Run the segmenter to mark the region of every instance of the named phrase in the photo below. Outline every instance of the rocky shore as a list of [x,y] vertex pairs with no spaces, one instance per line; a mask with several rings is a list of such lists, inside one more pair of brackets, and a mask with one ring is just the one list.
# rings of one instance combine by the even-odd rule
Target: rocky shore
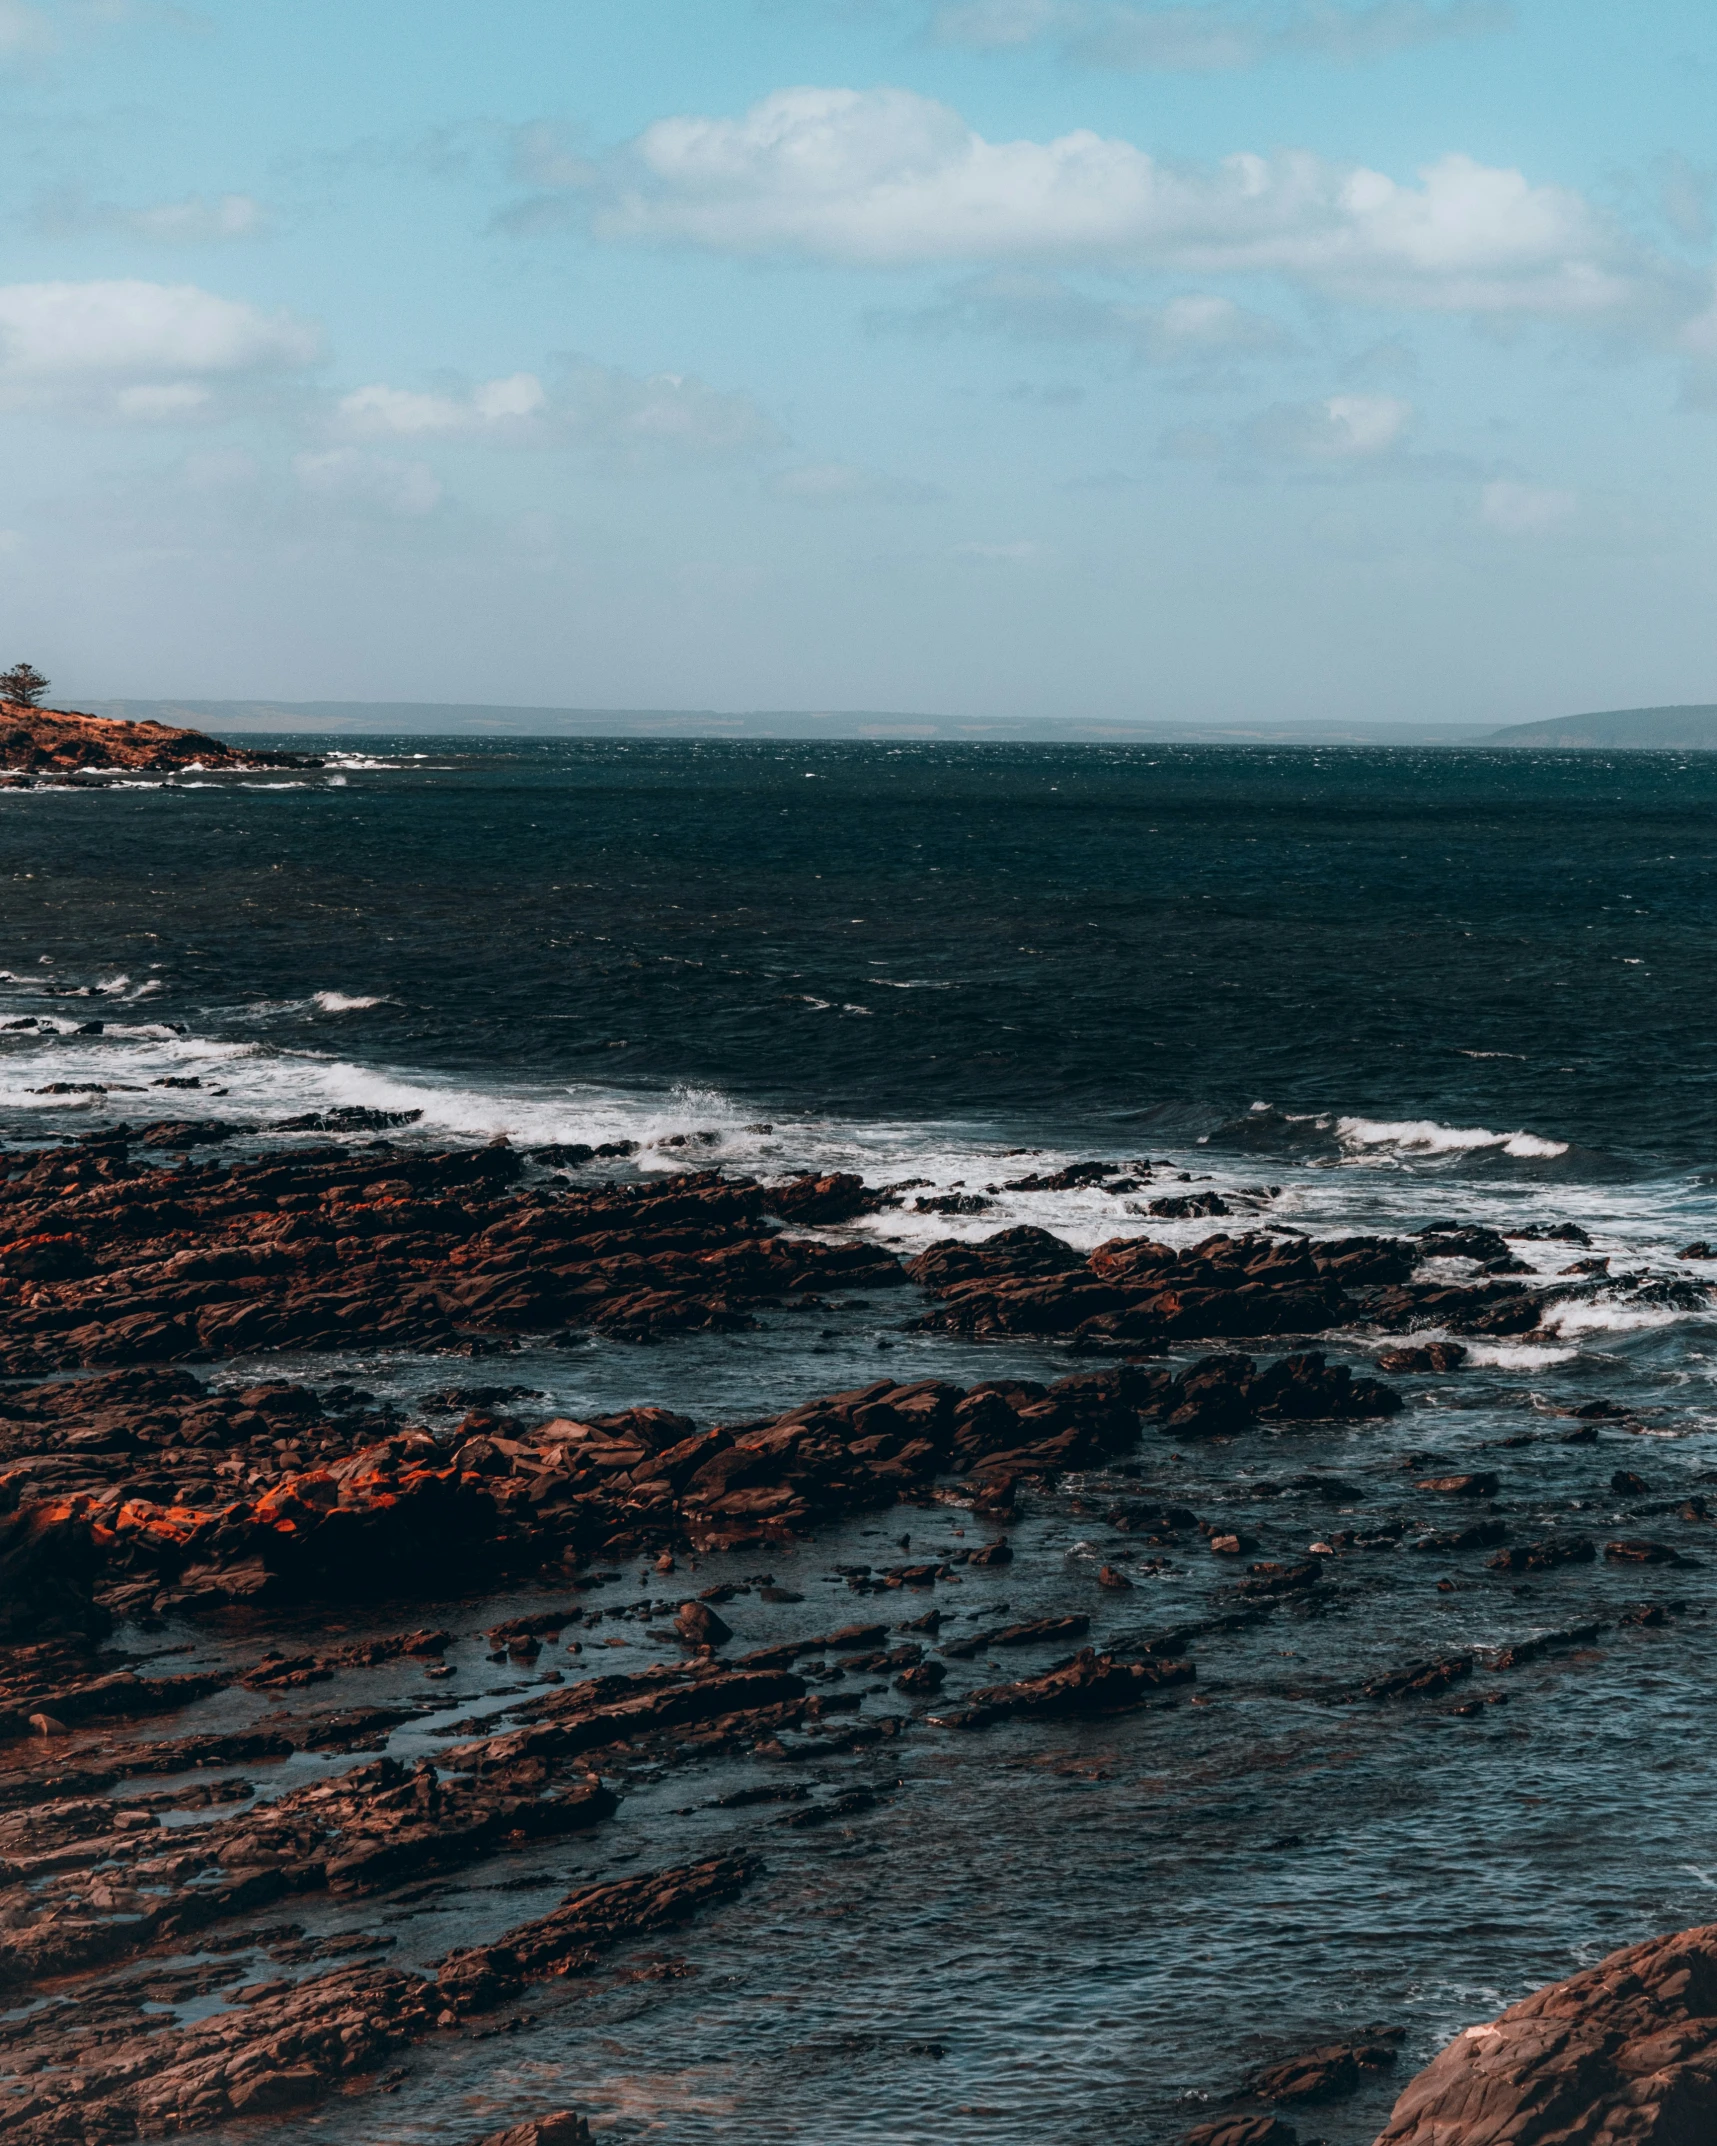
[[195,769],[208,772],[236,772],[248,769],[317,767],[320,760],[300,754],[233,748],[206,734],[150,721],[131,721],[0,700],[0,770],[22,777],[55,777],[123,771],[174,773]]
[[[1573,1410],[1458,1466],[1434,1451],[1365,1455],[1405,1402],[1399,1378],[1460,1384],[1467,1338],[1530,1334],[1593,1279],[1529,1271],[1510,1240],[1483,1229],[1316,1241],[1260,1228],[1177,1247],[1121,1236],[1086,1254],[1035,1228],[937,1244],[912,1259],[840,1226],[900,1199],[840,1175],[761,1183],[708,1170],[614,1181],[620,1151],[431,1148],[172,1117],[0,1156],[0,1898],[2,2138],[93,2146],[390,2094],[439,2048],[528,2029],[533,1991],[692,1974],[695,1962],[621,1952],[650,1935],[728,1914],[802,1836],[843,1837],[907,1793],[906,1753],[1000,1747],[1035,1765],[1049,1736],[1215,1702],[1248,1638],[1371,1612],[1385,1552],[1407,1585],[1503,1620],[1494,1637],[1393,1660],[1354,1634],[1349,1673],[1311,1676],[1277,1661],[1274,1690],[1353,1724],[1476,1719],[1684,1616],[1678,1596],[1568,1597],[1587,1572],[1627,1589],[1690,1565],[1709,1514],[1601,1455],[1616,1410]],[[1465,2034],[1401,2095],[1386,2146],[1572,2146],[1575,2140],[1703,2141],[1717,2109],[1717,1939],[1698,1930],[1633,1949]],[[597,1333],[627,1344],[733,1332],[861,1288],[913,1307],[928,1368],[721,1423],[651,1405],[574,1419],[496,1381],[508,1353]],[[612,1837],[629,1797],[673,1782],[725,1831],[718,1845],[488,1918],[465,1942],[390,1963],[391,1922],[474,1874]],[[1205,2146],[1290,2146],[1300,2109],[1371,2091],[1400,2058],[1401,2028],[1386,2021],[1264,2066],[1194,2135]],[[314,1367],[355,1347],[446,1358],[449,1383],[412,1414]],[[939,1347],[1025,1334],[1067,1345],[1071,1366],[1057,1379],[935,1377]],[[1523,1471],[1553,1463],[1608,1482],[1630,1513],[1621,1533],[1544,1516]],[[822,1577],[845,1598],[837,1616],[776,1579],[782,1560],[869,1516],[885,1546]],[[1056,1503],[1078,1522],[1083,1563],[1013,1604],[1030,1515]],[[1251,1458],[1322,1427],[1356,1440],[1342,1473]],[[471,1604],[505,1586],[522,1605],[483,1634],[496,1687],[469,1689]],[[1184,1490],[1186,1459],[1220,1446],[1250,1456],[1211,1496]],[[1134,1608],[1166,1571],[1197,1574],[1172,1621]],[[571,2146],[581,2119],[545,2098],[533,2146]],[[1398,1339],[1374,1354],[1388,1381],[1339,1361],[1360,1326]],[[163,1627],[205,1635],[167,1658],[147,1644]]]

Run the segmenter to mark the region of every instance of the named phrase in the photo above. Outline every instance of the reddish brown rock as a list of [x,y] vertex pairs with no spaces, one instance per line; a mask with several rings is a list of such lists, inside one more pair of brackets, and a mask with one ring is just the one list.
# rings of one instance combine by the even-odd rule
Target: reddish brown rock
[[1311,2104],[1342,2098],[1356,2091],[1368,2076],[1394,2066],[1398,2057],[1397,2044],[1404,2038],[1403,2029],[1368,2028],[1362,2040],[1325,2045],[1260,2068],[1246,2081],[1246,2092],[1260,2099]]
[[1717,2134],[1717,1925],[1706,1925],[1617,1951],[1593,1968],[1534,1993],[1484,2025],[1467,2028],[1403,2091],[1376,2146],[1644,2146],[1707,2146]]
[[[114,2140],[208,2129],[242,2116],[288,2115],[312,2109],[331,2094],[350,2093],[422,2037],[502,2001],[533,1979],[587,1973],[613,1945],[678,1923],[734,1895],[761,1866],[747,1856],[717,1859],[586,1889],[568,1897],[556,1911],[489,1946],[453,1954],[429,1977],[371,1963],[229,1991],[227,2007],[180,2028],[134,2013],[132,2032],[105,2030],[98,2015],[85,2026],[75,2005],[64,2018],[50,2011],[13,2033],[12,2064],[29,2078],[28,2092],[8,2097],[3,2127],[15,2146],[111,2146]],[[543,2146],[568,2146],[577,2133],[540,2133]],[[34,2036],[42,2046],[18,2050]]]
[[1255,2114],[1226,2116],[1195,2127],[1186,2134],[1184,2146],[1297,2146],[1298,2133],[1291,2124],[1275,2116]]
[[562,2110],[491,2134],[479,2142],[479,2146],[592,2146],[591,2132],[584,2120],[572,2111]]
[[34,774],[121,769],[175,772],[194,766],[214,772],[273,767],[318,767],[322,761],[299,754],[236,749],[196,730],[176,728],[152,721],[129,721],[70,711],[45,709],[16,702],[0,701],[0,767]]

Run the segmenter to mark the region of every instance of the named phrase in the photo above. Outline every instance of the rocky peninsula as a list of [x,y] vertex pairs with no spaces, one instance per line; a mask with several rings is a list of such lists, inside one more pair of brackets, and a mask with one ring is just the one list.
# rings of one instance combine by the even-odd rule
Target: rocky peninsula
[[0,700],[0,771],[28,777],[91,775],[116,772],[182,773],[192,769],[220,773],[279,768],[313,768],[322,764],[318,759],[300,754],[231,747],[204,733],[151,721],[130,721],[74,711],[43,708],[27,702]]

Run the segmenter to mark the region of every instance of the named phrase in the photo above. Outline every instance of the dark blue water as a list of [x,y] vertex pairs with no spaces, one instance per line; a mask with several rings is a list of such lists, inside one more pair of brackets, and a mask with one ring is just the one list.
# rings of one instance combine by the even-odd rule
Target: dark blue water
[[[337,2106],[299,2128],[353,2146],[464,2146],[490,2128],[570,2101],[619,2140],[1166,2145],[1220,2105],[1248,2064],[1380,2020],[1408,2029],[1402,2078],[1458,2027],[1619,1944],[1710,1915],[1711,1525],[1677,1506],[1717,1482],[1717,1326],[1683,1246],[1713,1237],[1717,755],[497,741],[382,741],[304,779],[0,794],[0,1017],[44,1025],[0,1031],[0,1135],[30,1141],[163,1114],[218,1114],[260,1140],[273,1117],[348,1104],[423,1113],[399,1139],[637,1139],[644,1171],[699,1158],[768,1173],[815,1163],[982,1193],[994,1205],[971,1220],[896,1211],[862,1226],[902,1246],[1032,1220],[1083,1243],[1143,1230],[1181,1240],[1248,1223],[1157,1223],[1105,1193],[987,1191],[1078,1157],[1149,1158],[1269,1222],[1326,1233],[1468,1215],[1503,1227],[1577,1220],[1612,1264],[1530,1336],[1480,1346],[1455,1378],[1401,1380],[1408,1411],[1379,1425],[1289,1428],[1180,1452],[1150,1434],[1133,1483],[1068,1484],[1029,1503],[1013,1567],[943,1592],[960,1617],[1086,1609],[1108,1639],[1220,1610],[1232,1577],[1195,1541],[1154,1570],[1101,1517],[1121,1489],[1240,1521],[1283,1560],[1341,1527],[1378,1544],[1337,1558],[1324,1604],[1197,1643],[1198,1701],[1109,1723],[958,1738],[919,1722],[892,1747],[825,1767],[827,1785],[900,1779],[869,1819],[813,1836],[694,1807],[734,1785],[728,1769],[632,1781],[616,1826],[586,1847],[541,1849],[420,1902],[371,1910],[414,1962],[536,1914],[573,1882],[745,1842],[770,1866],[744,1899],[662,1946],[697,1967],[690,1979],[545,1990],[521,2035],[421,2052],[397,2098]],[[615,1343],[525,1352],[506,1367],[552,1413],[654,1401],[728,1421],[881,1376],[1058,1375],[1062,1352],[914,1336],[905,1296],[644,1352]],[[1689,1562],[1672,1568],[1571,1567],[1527,1578],[1389,1548],[1388,1522],[1447,1523],[1427,1474],[1495,1468],[1498,1514],[1522,1541],[1565,1530],[1661,1537]],[[1427,1653],[1524,1637],[1602,1617],[1598,1643],[1474,1685],[1507,1699],[1474,1715],[1337,1703],[1336,1686]],[[771,1561],[805,1607],[727,1611],[748,1644],[859,1612],[832,1567],[954,1542],[952,1511],[872,1519]],[[409,1404],[447,1376],[437,1363],[359,1352],[337,1364],[235,1366],[354,1377]],[[1394,2092],[1388,2081],[1300,2128],[1364,2146]],[[1355,1486],[1346,1513],[1272,1488],[1311,1471]],[[1571,1409],[1601,1396],[1622,1410],[1591,1444],[1563,1444]],[[1644,1595],[1685,1605],[1653,1629],[1613,1621]],[[1331,1350],[1367,1370],[1386,1338],[1357,1330]],[[1133,1596],[1095,1588],[1102,1559],[1132,1560]],[[1573,1253],[1541,1238],[1517,1248],[1547,1278]],[[505,1607],[466,1602],[440,1619],[473,1634]],[[639,1636],[616,1666],[659,1658]]]
[[1645,1161],[1708,1160],[1717,1024],[1706,968],[1717,911],[1717,762],[1701,755],[1423,751],[462,741],[437,766],[349,773],[344,785],[131,788],[97,798],[36,794],[2,800],[13,967],[47,953],[80,972],[102,962],[163,981],[157,1011],[196,1022],[323,988],[387,1001],[338,1035],[365,1058],[487,1077],[499,1068],[646,1090],[681,1083],[858,1118],[935,1113],[1123,1129],[1168,1119],[1206,1131],[1265,1096],[1289,1110],[1554,1128],[1556,1138]]

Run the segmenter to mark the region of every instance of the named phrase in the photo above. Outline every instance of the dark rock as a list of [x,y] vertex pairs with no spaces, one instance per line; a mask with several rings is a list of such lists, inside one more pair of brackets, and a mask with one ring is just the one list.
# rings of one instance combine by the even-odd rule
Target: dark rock
[[1562,1565],[1594,1562],[1596,1552],[1593,1543],[1586,1537],[1551,1538],[1528,1545],[1518,1545],[1508,1549],[1489,1561],[1491,1568],[1516,1572],[1550,1570]]
[[1246,2081],[1245,2092],[1261,2099],[1312,2104],[1348,2096],[1364,2083],[1367,2075],[1392,2067],[1399,2057],[1398,2044],[1405,2038],[1403,2029],[1369,2028],[1359,2041],[1331,2044],[1260,2068]]
[[1139,1705],[1160,1688],[1193,1680],[1196,1673],[1191,1662],[1122,1663],[1089,1647],[1081,1650],[1071,1664],[1035,1679],[975,1691],[957,1712],[930,1717],[941,1726],[965,1729],[982,1728],[998,1721],[1019,1717],[1046,1718],[1106,1714]]
[[1690,1562],[1671,1546],[1657,1541],[1635,1539],[1610,1541],[1604,1545],[1604,1556],[1609,1562],[1631,1564],[1661,1564],[1680,1565]]
[[1500,1477],[1492,1472],[1475,1472],[1442,1476],[1423,1479],[1416,1483],[1416,1488],[1459,1497],[1474,1498],[1492,1498],[1500,1486]]
[[1464,1364],[1469,1353],[1464,1344],[1440,1341],[1428,1344],[1410,1346],[1384,1351],[1378,1358],[1379,1369],[1392,1374],[1433,1372],[1444,1373],[1454,1371]]
[[732,1629],[709,1605],[699,1601],[687,1601],[682,1604],[674,1620],[676,1627],[688,1645],[720,1647],[733,1637]]

